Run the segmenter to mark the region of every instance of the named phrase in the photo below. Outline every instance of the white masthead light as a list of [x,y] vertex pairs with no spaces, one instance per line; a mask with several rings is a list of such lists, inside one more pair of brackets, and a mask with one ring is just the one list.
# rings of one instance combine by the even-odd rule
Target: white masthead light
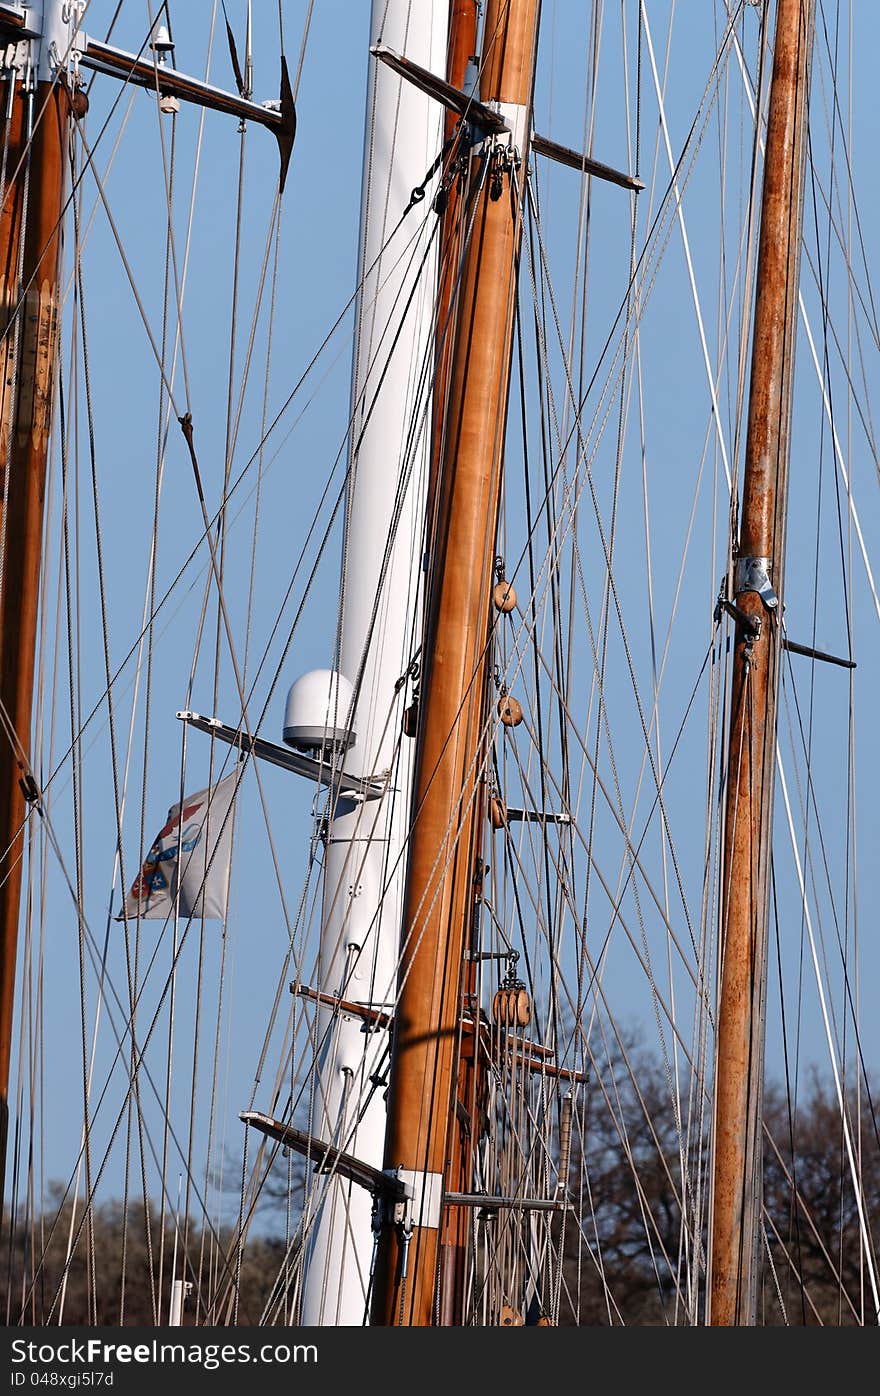
[[174,44],[167,27],[165,24],[158,26],[151,41],[150,46],[160,64],[166,63],[174,51]]

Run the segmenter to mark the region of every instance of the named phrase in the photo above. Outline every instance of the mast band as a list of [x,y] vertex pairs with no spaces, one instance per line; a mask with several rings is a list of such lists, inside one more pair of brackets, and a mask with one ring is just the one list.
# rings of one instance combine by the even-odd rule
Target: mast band
[[443,1196],[443,1174],[398,1168],[384,1170],[387,1175],[394,1178],[403,1185],[406,1193],[406,1201],[395,1204],[394,1221],[411,1227],[438,1229],[440,1224]]
[[735,560],[734,577],[734,595],[738,597],[748,592],[756,593],[768,610],[775,611],[779,605],[779,600],[770,580],[769,573],[772,562],[771,558],[754,556],[741,556]]
[[529,108],[523,104],[509,103],[496,100],[486,101],[486,107],[498,114],[506,123],[509,130],[494,134],[494,144],[507,144],[522,157],[527,143],[529,118]]

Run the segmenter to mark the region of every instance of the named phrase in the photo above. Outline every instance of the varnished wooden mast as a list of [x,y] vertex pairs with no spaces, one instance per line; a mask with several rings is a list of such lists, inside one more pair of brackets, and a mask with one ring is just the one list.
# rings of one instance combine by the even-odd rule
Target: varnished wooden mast
[[448,1160],[450,1111],[460,1003],[462,959],[471,910],[473,830],[477,791],[479,736],[515,298],[516,266],[522,223],[522,186],[527,158],[539,0],[487,0],[479,97],[484,102],[500,102],[517,129],[511,140],[522,160],[515,183],[504,164],[505,137],[473,152],[471,179],[479,179],[482,159],[492,159],[492,169],[476,198],[473,229],[463,269],[444,440],[442,477],[429,588],[400,993],[395,1019],[385,1169],[403,1170],[417,1195],[409,1218],[386,1216],[380,1231],[373,1290],[372,1320],[379,1324],[428,1325],[435,1320],[441,1190]]
[[770,855],[780,653],[779,615],[783,583],[791,414],[806,147],[808,81],[814,24],[814,0],[778,0],[767,127],[741,523],[732,592],[737,612],[731,694],[721,912],[720,983],[716,1059],[712,1205],[709,1254],[708,1321],[714,1325],[752,1324],[756,1320],[759,1222],[761,1214],[761,1122]]
[[[430,537],[437,506],[437,488],[441,473],[445,416],[454,346],[454,306],[461,262],[462,239],[464,234],[463,205],[464,181],[456,177],[444,180],[446,205],[442,214],[436,325],[437,336],[433,402],[432,446],[427,500],[427,532]],[[477,0],[450,0],[450,12],[446,78],[456,88],[464,90],[470,56],[475,56],[477,39]],[[456,111],[446,110],[444,122],[444,145],[454,138],[460,119]],[[446,161],[458,161],[462,152],[464,136],[450,150]]]
[[[31,765],[31,727],[47,457],[51,419],[59,314],[60,222],[70,109],[66,86],[42,81],[29,96],[16,80],[7,166],[13,174],[0,218],[0,273],[2,277],[3,371],[0,404],[0,470],[9,474],[4,518],[0,501],[0,535],[3,539],[0,572],[0,935],[0,1128],[2,1132],[2,1174],[5,1178],[10,1060],[14,1018],[14,993],[25,835]],[[36,126],[28,153],[30,110]]]
[[[465,226],[462,180],[454,177],[449,183],[445,209],[442,213],[432,453],[428,495],[428,535],[435,505],[435,491],[441,475],[445,412],[452,363],[455,299]],[[472,1031],[459,1039],[455,1073],[457,1081],[455,1096],[464,1113],[463,1119],[452,1118],[447,1181],[449,1189],[465,1194],[470,1188],[468,1141],[474,1138],[473,1104],[476,1033]],[[471,1216],[464,1207],[446,1208],[440,1225],[439,1322],[453,1326],[461,1321],[466,1248]],[[451,0],[446,78],[456,89],[465,89],[469,60],[477,51],[477,0]],[[453,138],[460,119],[455,112],[446,112],[444,135],[446,144]],[[464,995],[472,989],[474,963],[465,969]],[[451,159],[458,160],[459,146],[450,151]],[[480,849],[479,831],[475,829],[475,848]]]

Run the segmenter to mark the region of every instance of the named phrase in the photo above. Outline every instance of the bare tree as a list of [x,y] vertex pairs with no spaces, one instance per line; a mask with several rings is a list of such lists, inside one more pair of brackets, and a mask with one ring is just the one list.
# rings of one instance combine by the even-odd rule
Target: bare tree
[[[666,1076],[659,1062],[643,1051],[628,1047],[631,1075],[620,1052],[597,1064],[572,1152],[570,1190],[577,1203],[577,1221],[566,1223],[560,1324],[670,1324],[690,1321],[686,1305],[675,1302],[685,1283],[681,1258],[683,1196],[691,1196],[700,1172],[705,1197],[708,1138],[691,1134],[686,1185],[682,1182],[679,1135]],[[797,1103],[779,1086],[770,1086],[765,1095],[764,1218],[761,1324],[849,1325],[873,1320],[864,1238],[837,1096],[828,1083],[815,1076]],[[847,1101],[849,1131],[859,1175],[862,1212],[867,1233],[880,1214],[880,1143],[869,1084],[863,1084],[860,1102],[852,1092]],[[705,1216],[698,1237],[689,1239],[705,1248]]]

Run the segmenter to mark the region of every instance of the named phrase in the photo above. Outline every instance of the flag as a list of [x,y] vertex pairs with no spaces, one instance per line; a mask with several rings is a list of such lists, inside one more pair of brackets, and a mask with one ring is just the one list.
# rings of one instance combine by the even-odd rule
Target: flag
[[188,796],[169,809],[167,820],[154,841],[125,902],[125,912],[129,917],[167,918],[177,905],[180,917],[225,918],[226,913],[232,838],[231,807],[238,775],[234,772],[217,784]]

